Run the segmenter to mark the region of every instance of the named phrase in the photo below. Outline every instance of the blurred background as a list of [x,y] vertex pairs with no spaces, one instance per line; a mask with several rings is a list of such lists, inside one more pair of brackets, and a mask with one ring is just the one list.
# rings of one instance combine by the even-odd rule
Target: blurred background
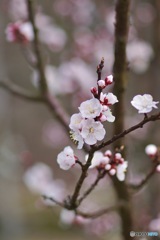
[[[43,191],[47,194],[55,196],[60,200],[72,193],[79,173],[79,168],[69,171],[60,170],[56,161],[57,154],[66,146],[71,145],[79,155],[81,159],[85,159],[85,154],[77,149],[70,140],[63,128],[50,111],[44,104],[23,100],[0,88],[0,239],[5,240],[53,240],[73,239],[77,240],[84,239],[102,239],[121,240],[120,229],[120,219],[116,213],[109,214],[92,221],[84,221],[80,219],[73,222],[73,216],[57,207],[50,202],[46,203],[40,197]],[[96,67],[103,56],[105,60],[103,78],[111,74],[114,60],[114,30],[115,14],[114,9],[116,1],[81,0],[81,1],[66,0],[42,1],[35,1],[36,9],[36,24],[39,30],[39,37],[45,65],[45,72],[50,93],[56,96],[70,115],[76,112],[81,102],[91,97],[90,88],[96,85]],[[160,55],[160,0],[133,0],[131,6],[131,11],[129,37],[127,48],[128,72],[128,78],[126,96],[126,128],[135,124],[143,118],[129,103],[135,95],[147,93],[151,94],[155,101],[160,101],[160,86],[159,77]],[[15,43],[11,43],[6,40],[6,28],[9,23],[27,20],[27,11],[25,0],[0,0],[0,81],[8,80],[36,94],[39,86],[39,80],[37,72],[27,63],[33,57],[30,51],[30,44],[26,45]],[[129,166],[127,182],[139,182],[151,168],[151,160],[144,154],[144,149],[147,144],[153,143],[159,146],[160,142],[160,128],[158,122],[146,124],[144,128],[133,133],[126,137]],[[157,172],[144,189],[133,196],[134,216],[136,222],[135,229],[142,231],[147,231],[151,230],[160,231],[160,187],[159,189],[160,176]],[[99,186],[83,204],[81,209],[89,211],[95,210],[103,206],[109,206],[115,202],[115,193],[110,180],[107,177],[100,182]],[[85,184],[84,189],[95,179],[95,171],[91,170]],[[112,123],[106,125],[108,140],[112,135]]]

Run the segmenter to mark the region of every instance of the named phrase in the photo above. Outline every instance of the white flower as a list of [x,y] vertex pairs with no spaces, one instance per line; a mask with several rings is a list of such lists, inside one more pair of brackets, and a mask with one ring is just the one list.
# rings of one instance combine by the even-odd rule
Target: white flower
[[152,108],[157,108],[156,104],[160,103],[158,102],[153,101],[153,97],[149,94],[145,94],[143,95],[136,95],[131,102],[132,106],[136,108],[136,109],[140,111],[137,112],[142,113],[147,113],[152,111]]
[[84,140],[87,144],[92,145],[96,143],[97,141],[98,139],[99,141],[103,139],[105,135],[105,129],[104,129],[102,124],[98,121],[94,121],[94,119],[88,119],[83,121],[83,125],[82,129],[81,134],[84,139]]
[[73,149],[69,146],[67,146],[67,148],[66,146],[62,152],[58,154],[57,159],[57,161],[61,169],[66,170],[70,169],[75,163],[75,158]]
[[116,103],[117,101],[118,103],[118,100],[116,96],[112,93],[105,94],[101,93],[100,97],[100,101],[107,105],[112,105]]
[[111,110],[108,108],[107,110],[102,112],[102,115],[100,119],[103,123],[103,121],[114,122],[115,120],[115,116],[113,116]]
[[100,115],[100,114],[102,110],[102,106],[99,101],[98,99],[94,98],[91,99],[81,103],[80,107],[79,108],[79,109],[81,113],[83,118],[94,118]]
[[98,82],[98,86],[101,88],[105,88],[106,85],[104,80],[99,80]]
[[125,173],[128,166],[128,162],[126,161],[122,162],[124,163],[118,165],[117,168],[117,177],[119,181],[124,181],[125,177]]
[[156,154],[158,149],[156,145],[152,144],[148,144],[150,145],[147,145],[145,149],[145,153],[148,155],[155,155]]
[[83,118],[82,117],[81,113],[76,113],[78,114],[73,114],[71,117],[69,127],[73,130],[81,129],[82,123]]
[[105,157],[102,152],[98,151],[96,153],[95,151],[93,158],[92,157],[92,162],[90,168],[94,168],[99,166],[102,165],[104,166],[109,163],[110,160],[107,156]]
[[60,214],[60,219],[61,223],[68,225],[71,225],[74,221],[76,216],[74,211],[66,210],[68,209],[63,209]]
[[77,148],[80,149],[82,149],[84,142],[83,137],[82,139],[81,132],[78,130],[74,130],[76,131],[71,131],[70,133],[71,135],[70,136],[73,141],[78,143],[78,144]]

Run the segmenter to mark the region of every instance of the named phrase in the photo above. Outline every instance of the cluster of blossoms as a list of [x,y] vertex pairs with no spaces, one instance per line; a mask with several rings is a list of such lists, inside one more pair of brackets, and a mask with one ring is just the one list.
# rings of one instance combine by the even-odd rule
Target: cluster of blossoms
[[100,169],[104,169],[112,176],[116,174],[117,177],[119,181],[124,181],[125,177],[125,173],[127,169],[128,165],[128,162],[126,161],[124,161],[124,159],[121,154],[122,153],[114,153],[114,154],[109,150],[107,150],[103,155],[103,153],[99,151],[95,152],[94,156],[92,160],[92,163],[90,167],[92,170],[92,168],[96,168],[100,170]]
[[[98,96],[98,92],[97,88],[92,88],[91,91],[93,95],[93,98],[84,102],[82,102],[79,108],[80,112],[72,115],[71,117],[69,126],[71,130],[71,139],[76,142],[78,143],[78,149],[82,148],[84,143],[85,143],[89,145],[93,145],[97,143],[97,141],[101,141],[104,137],[106,132],[102,124],[105,121],[114,122],[115,118],[112,114],[111,111],[109,107],[117,102],[118,102],[117,97],[112,93],[104,94],[101,92],[99,98]],[[98,86],[101,90],[107,86],[108,85],[112,83],[113,79],[112,75],[110,75],[104,80],[99,80],[98,82]]]
[[[128,162],[126,161],[124,161],[124,159],[121,154],[122,153],[114,153],[114,154],[109,150],[107,150],[103,155],[103,153],[99,151],[95,152],[93,158],[92,157],[92,162],[90,168],[91,169],[96,168],[100,170],[103,169],[105,170],[112,176],[116,174],[118,179],[121,181],[124,181],[125,177],[125,173],[128,166]],[[64,148],[64,150],[60,153],[58,154],[57,161],[61,169],[66,170],[68,170],[76,164],[76,162],[78,159],[74,154],[74,153],[73,149],[69,146],[68,146]],[[89,156],[86,156],[86,161],[88,157]]]

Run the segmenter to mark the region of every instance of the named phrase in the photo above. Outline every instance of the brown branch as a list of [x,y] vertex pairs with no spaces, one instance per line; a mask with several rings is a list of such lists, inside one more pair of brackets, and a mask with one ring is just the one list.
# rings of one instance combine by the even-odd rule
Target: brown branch
[[[115,33],[115,41],[114,48],[115,46],[114,55],[115,59],[113,69],[113,74],[115,83],[114,88],[114,92],[117,97],[119,101],[118,103],[114,105],[113,114],[116,120],[114,124],[114,134],[112,134],[116,137],[112,139],[111,142],[106,143],[106,145],[110,144],[110,143],[114,142],[114,149],[123,145],[124,145],[124,138],[122,141],[121,137],[123,137],[118,134],[124,131],[125,106],[124,101],[125,103],[126,76],[127,63],[126,58],[126,47],[128,35],[129,23],[129,12],[130,0],[116,0],[116,12]],[[122,234],[125,240],[130,240],[129,233],[132,228],[132,217],[131,208],[119,208],[119,212],[122,222]],[[113,176],[113,182],[115,190],[117,194],[118,199],[126,202],[130,203],[130,198],[128,190],[126,186],[125,182],[120,182]],[[123,151],[123,155],[125,158],[125,151]]]
[[6,81],[0,81],[0,87],[17,96],[25,100],[27,100],[37,102],[43,102],[44,100],[40,94],[36,94],[26,90],[26,89],[23,88],[19,86],[8,80],[4,80]]
[[46,196],[47,195],[42,195],[42,197],[44,200],[48,200],[62,207],[65,207],[65,204],[56,200],[52,197]]
[[149,122],[153,121],[160,120],[160,112],[154,115],[150,115],[152,116],[146,118],[146,117],[139,123],[120,133],[114,136],[109,140],[105,142],[102,142],[100,145],[96,146],[95,147],[96,151],[101,149],[113,143],[119,139],[124,137],[126,135],[130,133],[131,132],[135,131],[136,129],[143,128],[144,125]]
[[95,151],[94,149],[91,149],[89,153],[89,154],[86,164],[83,166],[82,171],[82,172],[78,181],[75,187],[75,188],[74,192],[72,196],[69,205],[70,203],[70,209],[75,209],[79,206],[79,202],[77,200],[80,191],[83,183],[86,177],[87,177],[87,173],[88,169],[91,164],[92,159]]
[[105,170],[103,171],[99,171],[96,179],[93,183],[92,185],[91,183],[91,185],[84,193],[82,197],[78,199],[78,203],[81,204],[81,203],[94,189],[102,178],[106,175],[106,171]]
[[46,82],[44,70],[43,63],[40,50],[40,46],[38,38],[38,31],[35,24],[34,14],[33,7],[33,0],[27,0],[27,5],[28,9],[29,19],[31,23],[33,28],[34,36],[33,45],[35,54],[37,59],[36,66],[37,69],[39,73],[40,77],[40,85],[42,94],[44,94],[45,95],[47,91],[47,84]]
[[94,219],[100,217],[105,214],[109,213],[113,211],[117,211],[118,209],[124,207],[122,208],[126,208],[127,207],[127,203],[121,202],[117,203],[117,204],[110,207],[101,209],[91,213],[85,213],[81,211],[77,210],[76,209],[76,214],[81,216],[85,218],[90,218]]
[[155,163],[154,162],[154,166],[152,168],[147,174],[144,178],[145,179],[142,179],[140,183],[136,184],[132,183],[134,184],[128,184],[129,189],[134,190],[135,190],[137,194],[137,190],[138,191],[144,187],[155,173],[156,169],[156,168],[159,164],[159,162]]

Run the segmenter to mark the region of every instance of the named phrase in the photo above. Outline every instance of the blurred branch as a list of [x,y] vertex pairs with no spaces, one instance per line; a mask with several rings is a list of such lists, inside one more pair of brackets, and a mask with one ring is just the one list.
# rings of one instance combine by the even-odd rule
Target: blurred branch
[[32,25],[34,34],[34,39],[33,44],[36,60],[36,64],[35,66],[38,72],[39,72],[40,80],[40,87],[42,95],[49,109],[54,113],[61,124],[63,125],[67,132],[68,134],[69,129],[69,125],[68,127],[69,121],[69,117],[60,103],[56,98],[55,96],[49,96],[48,92],[46,79],[44,71],[44,67],[40,50],[40,46],[38,38],[38,31],[36,27],[34,16],[33,5],[33,0],[27,0],[28,11],[29,15],[29,19]]
[[99,182],[106,174],[107,173],[106,170],[102,170],[104,171],[99,171],[96,179],[93,183],[94,184],[90,184],[92,185],[86,190],[81,198],[79,198],[78,202],[79,204],[92,192]]
[[148,174],[144,177],[146,178],[142,179],[140,183],[136,184],[132,183],[134,184],[128,184],[129,189],[131,190],[135,190],[137,194],[137,190],[138,191],[144,187],[155,173],[156,169],[156,168],[159,164],[159,162],[158,162],[156,163],[155,163],[151,170],[150,169],[150,173],[149,171]]
[[6,81],[0,81],[0,87],[17,96],[23,99],[32,101],[37,102],[43,102],[43,98],[38,94],[32,93],[21,87],[8,80],[4,80]]
[[44,200],[48,200],[62,207],[65,207],[65,204],[56,200],[52,197],[49,197],[45,195],[42,195],[42,197]]
[[[125,135],[124,131],[125,105],[125,99],[126,81],[127,83],[126,74],[127,65],[126,56],[126,46],[128,37],[129,23],[129,16],[130,0],[116,0],[116,7],[115,11],[116,11],[115,34],[114,55],[114,59],[113,74],[115,83],[114,88],[114,92],[117,97],[119,101],[118,103],[114,105],[113,114],[116,120],[114,124],[114,132],[113,137],[110,142],[107,142],[101,145],[106,146],[111,143],[113,143],[115,149],[124,145],[124,139],[121,138]],[[119,212],[122,222],[122,233],[124,240],[129,240],[129,233],[132,228],[132,216],[131,207],[125,208],[120,207]],[[128,202],[128,205],[130,205],[130,196],[125,182],[118,181],[116,177],[113,177],[113,182],[115,190],[117,194],[119,201],[123,201]],[[123,151],[123,155],[125,159],[125,151]]]
[[123,137],[131,132],[135,131],[136,129],[143,128],[144,125],[149,122],[154,121],[160,120],[160,111],[159,113],[152,115],[148,117],[144,117],[144,119],[140,122],[137,124],[118,134],[113,136],[114,137],[109,140],[105,142],[103,142],[99,145],[94,147],[96,148],[96,151],[101,149],[105,147],[106,146],[107,146],[121,138],[123,138]]
[[124,207],[122,208],[127,207],[127,203],[123,202],[121,202],[117,203],[117,204],[110,207],[101,209],[91,213],[85,213],[78,210],[76,210],[76,214],[81,216],[85,218],[92,218],[92,219],[100,217],[105,214],[109,213],[113,211],[117,211],[118,209]]
[[34,16],[33,5],[33,0],[27,0],[28,5],[27,3],[28,9],[29,19],[31,23],[33,28],[34,36],[33,44],[34,50],[36,57],[36,67],[39,73],[40,79],[40,85],[42,94],[44,94],[45,95],[47,91],[47,85],[45,77],[44,68],[44,67],[41,55],[39,42],[38,37],[38,29],[36,28]]

